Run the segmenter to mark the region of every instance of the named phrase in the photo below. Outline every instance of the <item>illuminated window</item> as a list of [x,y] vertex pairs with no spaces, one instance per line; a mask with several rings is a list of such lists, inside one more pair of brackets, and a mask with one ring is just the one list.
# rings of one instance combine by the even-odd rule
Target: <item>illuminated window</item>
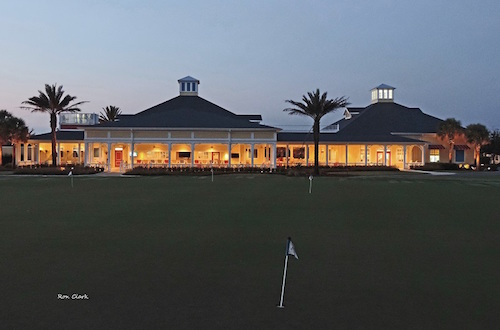
[[377,91],[379,92],[379,97],[377,98],[382,99],[383,97],[383,91],[381,90]]
[[404,161],[404,157],[403,150],[402,148],[398,148],[397,151],[397,159],[399,162],[403,162]]
[[383,90],[384,94],[384,99],[387,99],[388,97],[388,90],[386,89]]
[[430,162],[439,162],[440,158],[440,154],[439,149],[431,149],[430,152]]
[[393,90],[390,89],[388,92],[389,94],[389,99],[393,99]]

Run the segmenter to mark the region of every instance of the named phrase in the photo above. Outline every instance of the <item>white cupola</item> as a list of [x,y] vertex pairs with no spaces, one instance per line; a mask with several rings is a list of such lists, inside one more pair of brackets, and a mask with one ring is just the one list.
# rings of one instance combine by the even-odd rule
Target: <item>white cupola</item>
[[200,83],[200,81],[190,76],[185,77],[178,80],[179,86],[179,91],[181,96],[197,96],[198,94],[198,86]]
[[381,84],[371,90],[371,103],[384,102],[394,102],[394,92],[395,88],[385,84]]

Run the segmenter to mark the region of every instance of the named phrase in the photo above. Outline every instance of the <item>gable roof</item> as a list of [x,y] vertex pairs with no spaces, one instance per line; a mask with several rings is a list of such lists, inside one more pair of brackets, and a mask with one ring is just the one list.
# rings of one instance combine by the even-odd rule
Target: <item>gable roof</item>
[[[442,120],[424,113],[418,108],[411,108],[392,102],[378,102],[370,105],[364,108],[347,108],[352,112],[359,112],[359,114],[349,119],[342,119],[327,127],[331,127],[335,124],[339,124],[339,131],[336,133],[324,133],[320,135],[320,141],[343,142],[383,142],[394,143],[399,142],[403,143],[408,142],[422,142],[406,136],[410,135],[437,132],[438,127]],[[312,141],[312,133],[309,138],[306,133],[298,133],[294,135],[290,133],[278,133],[278,141]]]
[[122,127],[132,128],[136,127],[155,128],[214,128],[227,129],[231,128],[250,129],[278,129],[273,127],[260,124],[250,121],[250,117],[243,115],[238,115],[231,112],[198,96],[183,96],[181,95],[133,115],[121,116],[118,121],[102,123],[94,127]]

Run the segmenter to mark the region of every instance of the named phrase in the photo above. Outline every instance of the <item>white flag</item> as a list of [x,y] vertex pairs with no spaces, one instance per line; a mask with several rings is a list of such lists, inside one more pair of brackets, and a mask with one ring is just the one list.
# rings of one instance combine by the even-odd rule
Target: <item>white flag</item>
[[293,256],[297,259],[299,259],[297,253],[296,253],[294,245],[290,238],[288,239],[287,254],[287,255],[291,255]]
[[69,170],[68,176],[72,176],[73,175],[71,170],[70,172]]

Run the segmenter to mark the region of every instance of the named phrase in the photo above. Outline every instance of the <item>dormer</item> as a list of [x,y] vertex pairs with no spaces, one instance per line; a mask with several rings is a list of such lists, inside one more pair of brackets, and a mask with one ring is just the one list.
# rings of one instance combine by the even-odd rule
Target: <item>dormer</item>
[[371,103],[386,102],[394,102],[394,90],[395,88],[385,84],[381,84],[371,90]]
[[181,96],[197,96],[198,94],[198,86],[200,83],[200,81],[190,76],[185,77],[178,80],[179,86],[179,91]]

